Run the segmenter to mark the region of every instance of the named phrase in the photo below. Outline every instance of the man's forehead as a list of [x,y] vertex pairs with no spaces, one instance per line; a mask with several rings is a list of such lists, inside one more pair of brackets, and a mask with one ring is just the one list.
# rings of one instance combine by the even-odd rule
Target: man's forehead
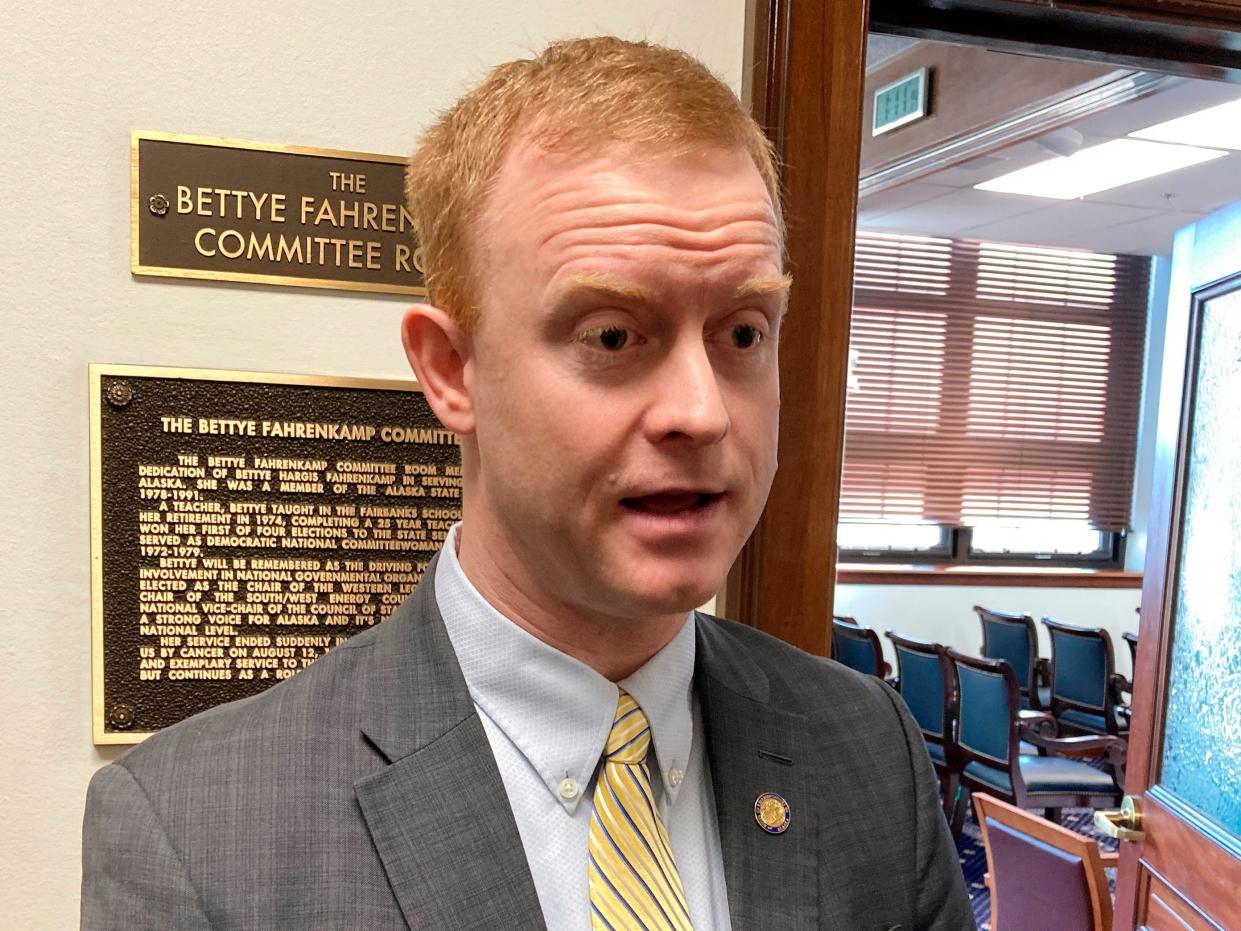
[[743,214],[759,238],[775,251],[777,266],[782,249],[778,220],[763,180],[747,152],[708,145],[693,151],[678,149],[641,149],[630,144],[612,141],[581,149],[549,147],[532,138],[518,138],[504,159],[470,234],[480,269],[504,253],[533,251],[542,254],[566,232],[631,227],[629,234],[646,240],[656,224],[670,231],[705,232]]
[[[779,224],[759,171],[745,150],[706,145],[692,151],[684,148],[646,149],[615,141],[574,149],[543,145],[535,138],[519,137],[505,158],[473,231],[476,268],[485,272],[479,299],[489,307],[498,290],[509,290],[493,276],[521,277],[524,293],[567,293],[566,282],[573,273],[607,271],[615,276],[611,281],[585,278],[573,283],[578,289],[589,286],[638,300],[679,282],[701,283],[700,274],[708,270],[719,289],[744,291],[738,298],[784,292]],[[672,250],[652,266],[653,249]]]
[[618,191],[623,187],[632,193],[648,190],[658,195],[673,174],[677,178],[674,193],[685,195],[685,180],[702,179],[704,198],[708,200],[717,180],[725,175],[771,206],[767,189],[751,156],[741,147],[727,147],[708,141],[650,146],[622,140],[606,140],[574,145],[570,139],[549,144],[529,133],[515,137],[502,159],[483,213],[501,213],[509,202],[522,199],[523,194],[539,196],[572,186],[580,190]]

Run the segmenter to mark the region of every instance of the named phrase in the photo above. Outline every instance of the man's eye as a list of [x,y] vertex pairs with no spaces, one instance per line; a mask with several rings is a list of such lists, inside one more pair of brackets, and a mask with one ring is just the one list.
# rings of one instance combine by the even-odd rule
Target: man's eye
[[746,349],[754,347],[762,341],[763,335],[757,327],[749,324],[738,324],[732,328],[730,333],[733,344],[736,348]]
[[596,345],[609,352],[616,352],[625,347],[631,341],[631,334],[629,330],[623,327],[615,326],[608,326],[589,330],[581,334],[579,338],[582,342]]

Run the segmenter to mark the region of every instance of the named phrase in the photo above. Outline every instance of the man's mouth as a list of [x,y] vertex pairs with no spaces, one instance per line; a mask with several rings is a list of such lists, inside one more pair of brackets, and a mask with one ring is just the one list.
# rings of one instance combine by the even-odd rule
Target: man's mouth
[[697,511],[711,506],[723,496],[723,492],[691,491],[668,491],[621,499],[621,506],[632,511],[657,515],[677,515]]

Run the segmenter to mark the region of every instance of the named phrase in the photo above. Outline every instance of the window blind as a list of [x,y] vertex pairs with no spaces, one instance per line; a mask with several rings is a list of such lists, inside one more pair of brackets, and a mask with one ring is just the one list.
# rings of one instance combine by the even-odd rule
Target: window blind
[[857,238],[851,342],[854,362],[846,409],[846,441],[840,520],[926,522],[951,527],[971,526],[983,521],[1060,519],[1087,522],[1100,531],[1122,530],[1129,524],[1151,259],[1025,245],[860,231]]

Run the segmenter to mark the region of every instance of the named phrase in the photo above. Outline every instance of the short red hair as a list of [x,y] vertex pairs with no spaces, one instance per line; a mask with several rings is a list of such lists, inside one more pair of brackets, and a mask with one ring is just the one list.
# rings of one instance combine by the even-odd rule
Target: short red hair
[[555,42],[535,57],[498,65],[427,130],[411,157],[406,176],[406,191],[430,300],[468,328],[479,315],[476,275],[471,266],[471,235],[508,148],[520,132],[547,149],[589,151],[611,142],[675,149],[704,144],[745,151],[752,158],[768,190],[783,239],[776,163],[770,142],[728,86],[699,61],[683,51],[608,36]]

